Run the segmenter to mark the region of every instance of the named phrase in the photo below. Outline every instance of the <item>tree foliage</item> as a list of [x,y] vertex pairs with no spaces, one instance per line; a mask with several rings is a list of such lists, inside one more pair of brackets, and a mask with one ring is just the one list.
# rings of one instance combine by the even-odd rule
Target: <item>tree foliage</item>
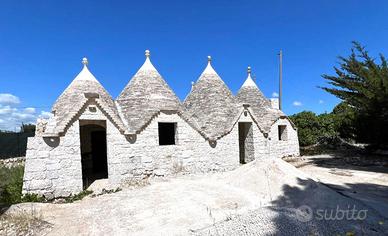
[[[327,130],[325,129],[330,128],[326,125],[322,125],[326,127],[324,128],[323,128],[318,116],[314,113],[310,111],[304,111],[289,117],[297,127],[298,129],[298,134],[299,142],[301,146],[306,146],[311,145],[317,143],[319,138],[324,135],[322,130]],[[324,119],[327,117],[321,116],[320,119]],[[324,122],[325,124],[328,122]]]
[[355,111],[348,104],[344,102],[342,102],[336,106],[331,113],[334,119],[333,121],[334,123],[334,128],[340,137],[344,139],[351,140],[355,140],[357,131],[355,123],[356,123],[355,115]]
[[25,133],[34,133],[36,128],[37,127],[33,124],[24,124],[24,122],[20,128],[20,132]]
[[298,128],[298,135],[299,141],[301,146],[307,146],[315,144],[321,139],[325,138],[329,138],[340,137],[346,140],[354,140],[355,129],[354,124],[354,112],[346,103],[342,102],[336,106],[331,113],[324,113],[317,115],[310,111],[304,111],[291,116],[289,117]]
[[356,42],[353,42],[353,47],[349,57],[339,57],[340,62],[338,67],[334,67],[335,75],[322,75],[326,79],[331,86],[321,88],[339,98],[345,102],[333,112],[338,119],[340,119],[339,123],[343,122],[341,127],[345,129],[339,130],[341,136],[352,136],[358,141],[373,144],[388,144],[388,67],[386,58],[382,55],[379,56],[380,64],[376,63],[376,59],[370,57],[368,53],[363,46]]
[[2,166],[0,166],[0,205],[4,205],[2,204],[8,205],[20,202],[21,200],[22,194],[22,190],[23,178],[24,168],[23,166],[19,166],[11,168],[7,168]]

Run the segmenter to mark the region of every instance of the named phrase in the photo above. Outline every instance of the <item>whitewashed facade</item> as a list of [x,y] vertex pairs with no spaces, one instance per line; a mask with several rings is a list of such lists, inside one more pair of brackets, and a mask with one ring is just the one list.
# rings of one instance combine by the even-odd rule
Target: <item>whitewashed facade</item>
[[[247,80],[237,96],[233,96],[227,87],[211,66],[210,59],[207,67],[192,90],[185,102],[181,103],[150,62],[148,50],[146,61],[115,102],[89,71],[86,58],[82,71],[59,98],[53,108],[53,117],[48,120],[38,120],[36,136],[28,139],[23,187],[23,193],[34,193],[50,198],[65,196],[78,193],[89,186],[96,179],[107,178],[111,187],[118,187],[128,181],[154,176],[168,176],[180,173],[196,173],[231,170],[254,159],[275,158],[300,154],[296,128],[280,110],[271,108],[269,100],[263,97],[251,98],[248,90],[259,90],[251,78],[249,71]],[[206,107],[192,106],[197,102]],[[243,100],[250,96],[251,102]],[[221,104],[216,101],[228,101]],[[256,100],[262,101],[257,105]],[[260,113],[261,109],[267,112]]]

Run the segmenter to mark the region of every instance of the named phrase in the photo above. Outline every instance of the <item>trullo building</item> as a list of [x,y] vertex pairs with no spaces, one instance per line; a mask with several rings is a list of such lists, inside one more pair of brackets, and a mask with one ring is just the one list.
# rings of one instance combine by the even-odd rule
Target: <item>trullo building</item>
[[151,176],[169,176],[179,172],[194,173],[232,170],[240,165],[256,159],[275,158],[300,154],[296,128],[282,111],[272,105],[259,89],[251,77],[249,68],[247,78],[235,97],[212,66],[210,56],[206,67],[195,83],[183,103],[178,98],[150,61],[150,53],[146,50],[146,59],[115,101],[89,70],[87,58],[83,58],[83,69],[59,97],[52,108],[52,117],[47,120],[38,120],[36,135],[28,139],[23,188],[23,193],[35,193],[50,198],[75,194],[86,188],[96,179],[108,179],[109,186],[118,186],[135,178],[145,178]]

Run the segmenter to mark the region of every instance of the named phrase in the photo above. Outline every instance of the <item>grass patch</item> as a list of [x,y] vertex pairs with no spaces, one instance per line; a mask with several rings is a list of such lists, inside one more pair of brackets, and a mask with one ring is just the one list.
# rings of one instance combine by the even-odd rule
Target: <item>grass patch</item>
[[64,198],[65,202],[67,203],[71,203],[78,200],[82,200],[85,197],[93,193],[93,191],[89,190],[85,190],[77,194],[69,196],[69,197]]
[[37,194],[28,194],[30,193],[22,195],[21,202],[47,202],[47,199],[44,197]]
[[108,189],[108,190],[104,188],[103,188],[101,192],[102,193],[92,194],[91,197],[95,197],[100,196],[106,194],[110,194],[118,192],[122,190],[121,188],[112,189]]
[[16,166],[14,167],[8,168],[4,167],[0,167],[0,205],[10,205],[21,202],[22,200],[22,188],[23,182],[24,166]]
[[0,206],[7,206],[23,202],[45,202],[46,200],[45,198],[36,194],[28,194],[22,195],[23,178],[24,172],[24,166],[15,166],[9,168],[2,166],[0,169]]

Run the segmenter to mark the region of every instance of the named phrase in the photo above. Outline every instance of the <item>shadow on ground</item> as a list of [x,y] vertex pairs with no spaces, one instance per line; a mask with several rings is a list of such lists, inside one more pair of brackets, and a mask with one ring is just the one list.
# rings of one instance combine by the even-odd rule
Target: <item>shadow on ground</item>
[[388,173],[388,156],[378,155],[373,155],[364,153],[350,152],[334,152],[329,154],[319,155],[317,157],[308,159],[307,163],[326,168],[332,168],[352,170],[368,171],[373,172],[384,173]]
[[[284,235],[298,233],[317,235],[333,235],[337,234],[342,235],[351,233],[365,235],[370,235],[374,234],[379,235],[388,232],[388,220],[374,209],[347,195],[339,191],[335,191],[331,188],[338,190],[341,186],[326,186],[317,183],[311,180],[298,179],[299,186],[290,186],[286,185],[283,187],[284,195],[273,201],[272,209],[296,209],[293,213],[285,214],[279,214],[274,220],[277,230],[276,234]],[[388,188],[385,186],[378,186],[368,183],[357,185],[349,185],[347,191],[352,192],[361,187],[371,189],[376,188],[380,188],[387,194]],[[293,227],[284,227],[285,222],[294,223]],[[300,222],[295,223],[294,217]]]
[[[299,177],[297,186],[283,185],[284,194],[271,202],[270,206],[264,207],[254,210],[242,215],[235,215],[223,221],[215,223],[214,225],[193,233],[195,235],[304,235],[384,235],[388,230],[388,219],[385,218],[372,208],[367,206],[359,201],[338,193],[330,188],[314,181],[310,179],[300,179]],[[367,186],[370,188],[376,187],[374,186]]]

